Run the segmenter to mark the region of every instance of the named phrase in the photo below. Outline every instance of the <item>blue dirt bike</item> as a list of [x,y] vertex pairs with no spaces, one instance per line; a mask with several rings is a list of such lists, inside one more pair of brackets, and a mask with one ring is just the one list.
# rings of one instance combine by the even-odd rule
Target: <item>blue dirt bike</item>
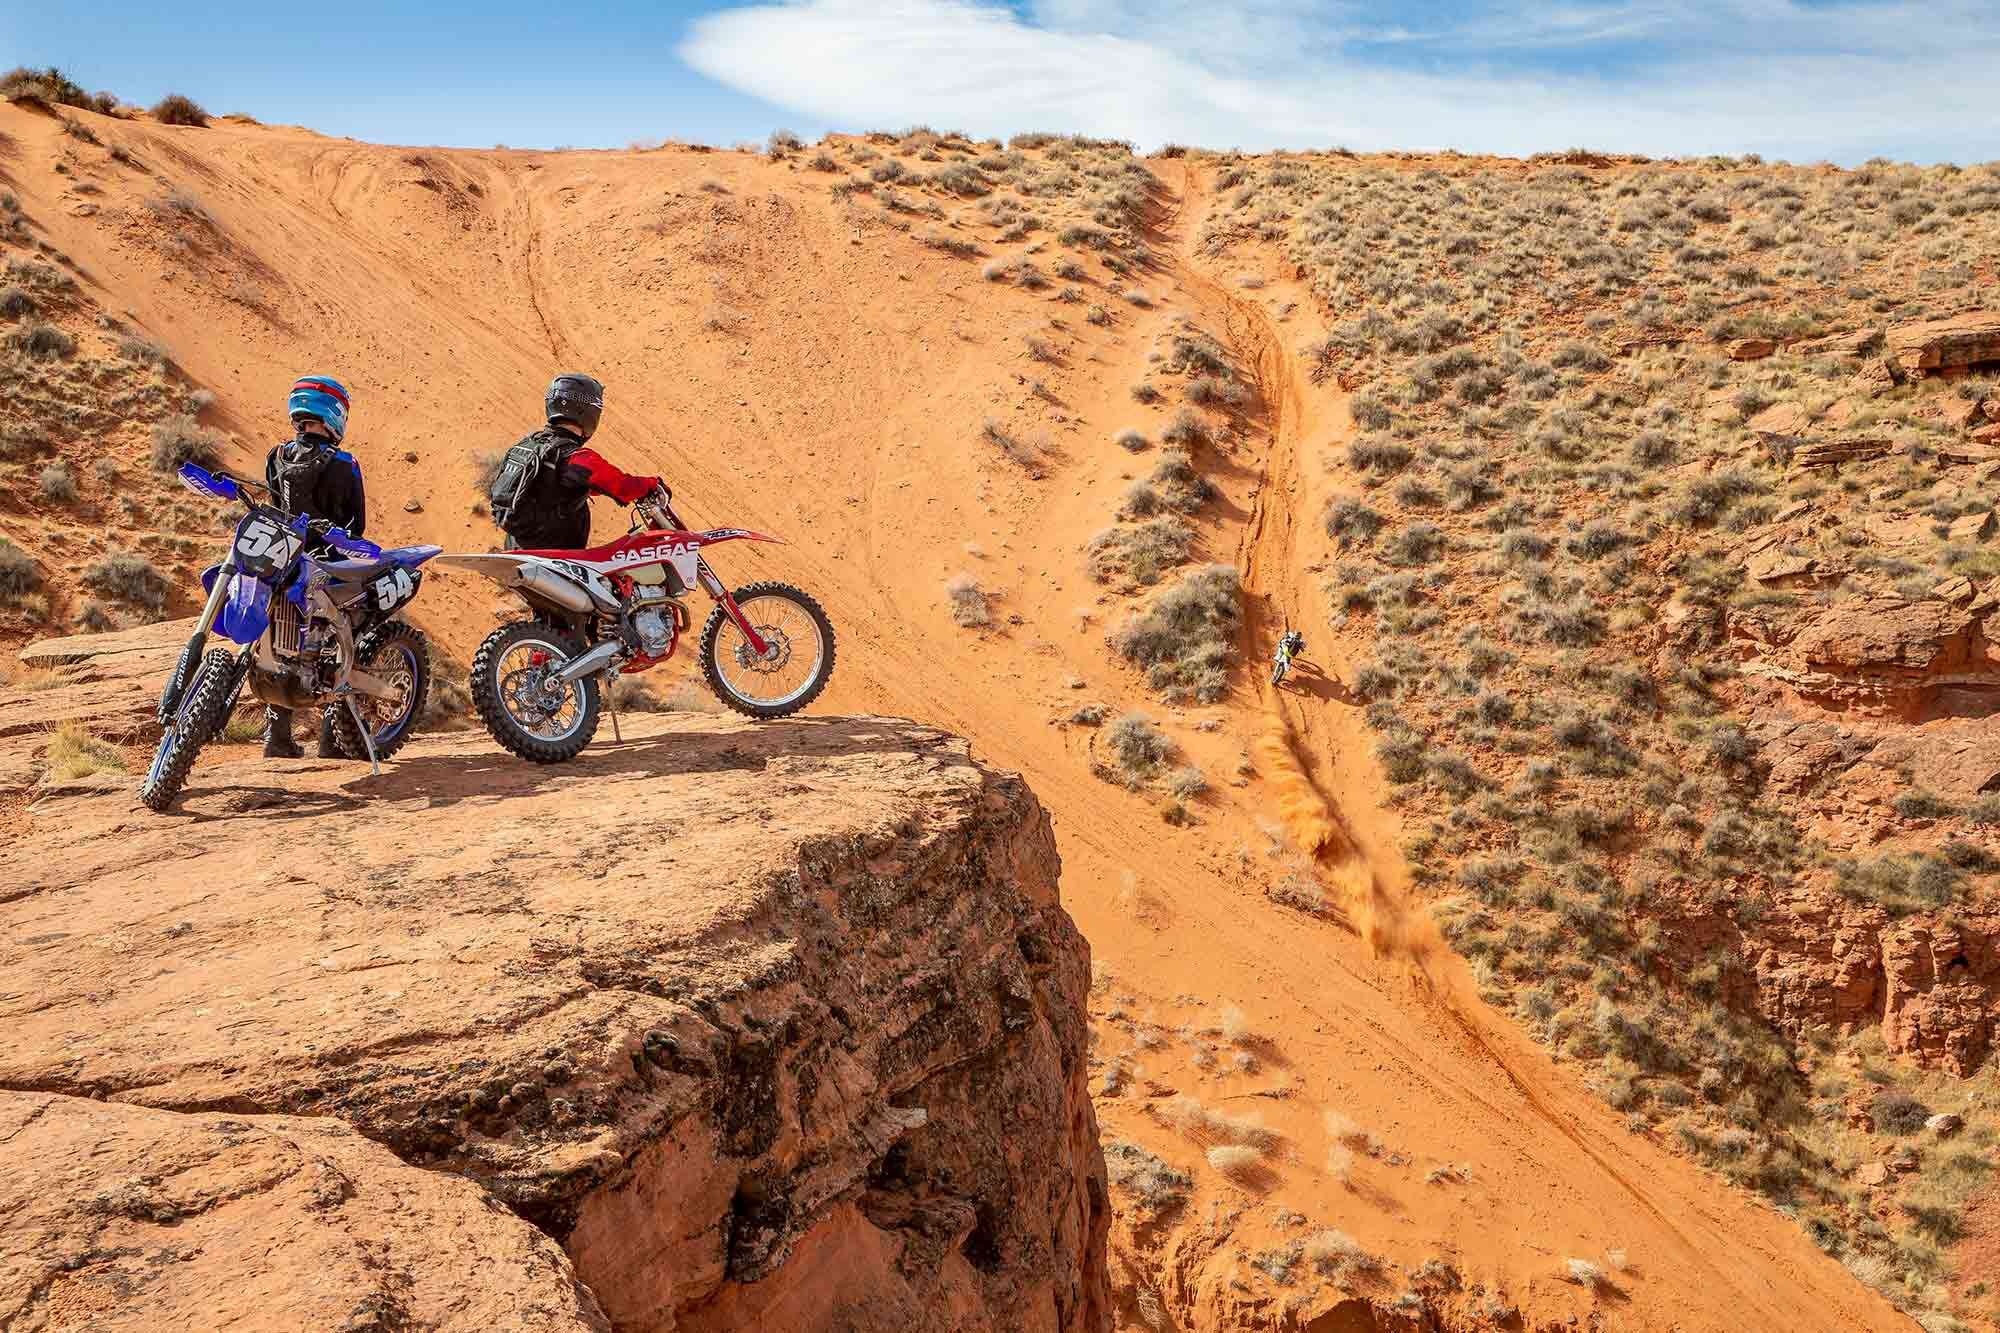
[[[428,645],[421,631],[392,616],[414,597],[423,577],[421,566],[442,552],[437,545],[384,549],[306,515],[293,515],[250,496],[270,493],[258,484],[187,464],[178,469],[181,484],[198,495],[244,504],[228,558],[201,575],[208,599],[160,700],[158,716],[164,732],[138,795],[154,811],[166,810],[182,788],[199,750],[221,730],[246,686],[267,705],[291,710],[315,705],[332,709],[336,744],[348,758],[369,758],[373,771],[408,740],[427,699],[431,672]],[[304,553],[308,541],[316,541],[348,558],[324,559]],[[206,649],[212,630],[240,647]]]

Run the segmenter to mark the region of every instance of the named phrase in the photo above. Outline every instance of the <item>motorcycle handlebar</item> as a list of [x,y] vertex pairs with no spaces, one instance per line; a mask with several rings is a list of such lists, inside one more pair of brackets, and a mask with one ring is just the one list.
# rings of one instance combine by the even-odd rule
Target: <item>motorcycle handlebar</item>
[[329,547],[351,557],[366,559],[378,559],[382,553],[382,548],[364,539],[351,536],[343,529],[325,520],[314,519],[306,515],[299,515],[290,525],[293,531],[302,536],[317,536]]

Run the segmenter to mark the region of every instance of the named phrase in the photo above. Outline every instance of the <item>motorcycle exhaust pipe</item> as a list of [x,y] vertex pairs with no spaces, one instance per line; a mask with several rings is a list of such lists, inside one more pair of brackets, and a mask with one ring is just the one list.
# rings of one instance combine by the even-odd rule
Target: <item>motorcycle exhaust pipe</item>
[[549,570],[535,565],[518,566],[513,586],[533,593],[550,603],[578,614],[589,613],[593,608],[592,599],[584,589]]
[[619,641],[614,639],[602,642],[566,663],[556,671],[556,677],[566,685],[598,672],[623,655],[625,646]]

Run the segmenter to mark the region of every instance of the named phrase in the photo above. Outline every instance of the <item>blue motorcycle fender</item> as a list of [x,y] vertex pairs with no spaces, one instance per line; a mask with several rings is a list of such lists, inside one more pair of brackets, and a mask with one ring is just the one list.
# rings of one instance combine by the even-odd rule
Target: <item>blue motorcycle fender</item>
[[[227,598],[218,617],[216,629],[237,644],[252,644],[262,636],[270,621],[270,587],[256,578],[248,578],[239,573],[232,576]],[[204,573],[204,583],[211,584],[210,576]]]

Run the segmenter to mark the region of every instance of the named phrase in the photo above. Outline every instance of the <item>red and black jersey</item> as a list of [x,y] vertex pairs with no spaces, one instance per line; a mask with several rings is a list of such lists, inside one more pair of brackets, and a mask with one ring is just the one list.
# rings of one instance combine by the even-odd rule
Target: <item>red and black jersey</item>
[[527,437],[521,444],[540,444],[553,448],[549,464],[540,468],[511,514],[507,532],[514,546],[529,549],[579,549],[589,545],[589,495],[602,494],[628,506],[645,496],[661,480],[656,477],[627,474],[565,432],[550,427]]

